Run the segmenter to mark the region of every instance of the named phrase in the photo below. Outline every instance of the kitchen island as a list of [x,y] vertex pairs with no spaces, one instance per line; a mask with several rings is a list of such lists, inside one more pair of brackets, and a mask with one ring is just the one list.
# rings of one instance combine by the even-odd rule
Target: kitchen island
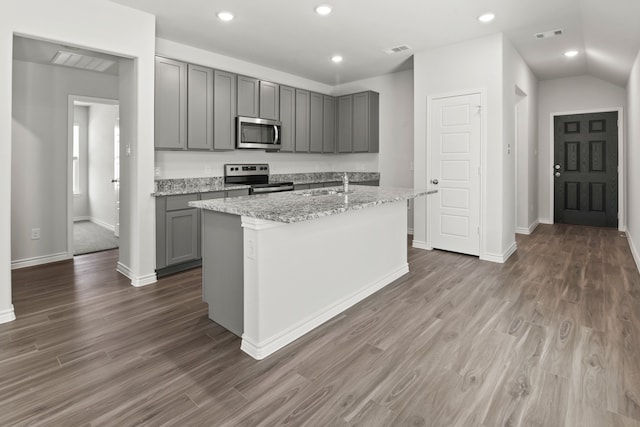
[[242,338],[241,349],[256,359],[264,358],[407,273],[407,200],[427,194],[409,189],[353,186],[348,193],[341,192],[339,187],[232,198],[196,201],[189,204],[202,209],[203,298],[209,305],[209,318]]

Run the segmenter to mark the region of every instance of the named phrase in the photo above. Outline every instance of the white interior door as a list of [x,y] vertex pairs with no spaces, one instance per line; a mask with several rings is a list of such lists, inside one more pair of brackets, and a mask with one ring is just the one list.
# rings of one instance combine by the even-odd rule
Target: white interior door
[[429,222],[428,227],[431,246],[439,249],[479,256],[480,194],[480,179],[481,99],[480,93],[432,99],[430,113],[430,169],[429,186],[438,189],[438,193],[429,197]]
[[120,209],[120,202],[119,198],[120,188],[120,138],[119,119],[116,119],[114,130],[114,180],[113,178],[115,201],[115,217],[114,236],[119,237]]

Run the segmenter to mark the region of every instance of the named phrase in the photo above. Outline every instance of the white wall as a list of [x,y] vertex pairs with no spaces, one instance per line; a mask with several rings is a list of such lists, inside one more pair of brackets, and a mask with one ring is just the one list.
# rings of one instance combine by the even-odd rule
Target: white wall
[[[380,123],[379,127],[380,137],[379,170],[381,177],[381,186],[413,188],[413,151],[414,137],[413,96],[413,70],[409,70],[366,79],[341,85],[335,87],[332,94],[336,96],[368,90],[372,90],[380,93]],[[409,212],[409,230],[413,229],[413,211],[411,202]]]
[[[504,108],[503,133],[506,145],[504,168],[503,219],[503,246],[508,247],[515,244],[514,231],[527,234],[533,231],[538,223],[538,176],[537,155],[538,145],[537,124],[538,90],[536,77],[506,37],[504,43]],[[516,103],[518,114],[516,118]]]
[[[214,176],[222,176],[224,172],[223,165],[227,163],[242,162],[268,162],[272,173],[322,172],[327,171],[378,171],[378,154],[362,154],[338,155],[332,154],[266,153],[262,150],[236,150],[225,152],[189,152],[159,151],[155,153],[156,178],[180,178]],[[171,41],[158,38],[156,42],[156,50],[158,55],[216,69],[223,70],[325,94],[332,94],[334,87],[276,70]]]
[[[154,216],[154,200],[150,195],[153,191],[153,132],[155,16],[104,0],[11,0],[3,3],[0,19],[0,140],[6,141],[0,145],[0,200],[11,200],[12,149],[14,144],[6,143],[12,140],[12,49],[14,33],[24,36],[44,39],[96,50],[133,59],[131,72],[121,75],[120,82],[126,84],[131,104],[127,106],[128,117],[121,115],[121,127],[128,139],[122,143],[130,145],[131,155],[126,164],[129,182],[123,182],[123,187],[128,187],[132,196],[122,203],[122,223],[130,223],[130,239],[121,240],[120,245],[131,246],[131,251],[121,249],[120,254],[121,271],[126,270],[133,283],[138,285],[155,281],[154,266],[155,231]],[[15,319],[11,299],[11,207],[6,203],[0,209],[0,270],[0,323]],[[68,200],[68,209],[72,209],[72,201]]]
[[[575,77],[549,80],[539,82],[538,132],[539,138],[539,214],[540,222],[547,223],[553,223],[553,206],[550,199],[550,188],[552,177],[553,152],[551,148],[552,140],[550,133],[551,113],[582,112],[607,108],[625,108],[627,103],[627,95],[625,89],[591,76],[579,76]],[[629,180],[632,186],[633,181]]]
[[[39,258],[65,255],[69,257],[67,245],[67,211],[68,179],[70,164],[69,142],[67,129],[69,94],[114,98],[118,96],[118,78],[111,75],[56,66],[14,61],[13,74],[13,100],[12,165],[19,166],[12,169],[11,225],[12,261],[16,264]],[[42,237],[38,240],[31,240],[31,228],[40,228]]]
[[[480,257],[484,259],[501,260],[506,257],[510,248],[504,245],[504,187],[507,177],[503,176],[506,146],[503,136],[503,34],[496,34],[491,36],[414,54],[414,157],[415,161],[414,188],[423,189],[427,186],[427,163],[426,139],[427,97],[454,93],[484,91],[483,141],[482,171],[481,186],[484,192],[484,199],[481,203],[481,238]],[[414,226],[414,240],[418,246],[426,245],[427,238],[426,233],[427,215],[425,198],[418,198],[415,203]]]
[[[79,124],[79,186],[80,194],[74,194],[73,203],[73,216],[74,220],[84,220],[89,218],[90,214],[89,210],[88,185],[88,131],[89,109],[85,106],[74,106],[74,123]],[[14,97],[16,95],[14,89]]]
[[640,122],[637,117],[640,117],[640,53],[633,66],[627,86],[627,106],[626,115],[627,131],[626,162],[627,180],[628,184],[627,189],[627,236],[638,268],[640,271],[640,166]]
[[118,105],[92,104],[89,111],[89,153],[88,157],[89,169],[89,200],[90,216],[92,221],[111,229],[115,227],[116,221],[114,185],[111,181],[114,177],[114,134],[116,121],[119,115],[119,109]]

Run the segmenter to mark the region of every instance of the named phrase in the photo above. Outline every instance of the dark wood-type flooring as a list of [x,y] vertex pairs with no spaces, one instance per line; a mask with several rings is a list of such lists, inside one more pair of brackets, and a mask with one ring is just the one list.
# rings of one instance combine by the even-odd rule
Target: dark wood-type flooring
[[0,326],[0,425],[84,426],[95,425],[255,426],[259,425],[360,426],[603,426],[640,427],[640,278],[624,235],[612,229],[558,225],[540,226],[532,236],[517,236],[518,251],[507,263],[500,265],[453,253],[409,249],[411,273],[263,361],[255,361],[239,350],[240,340],[209,320],[201,298],[200,269],[164,278],[154,285],[136,289],[115,271],[117,251],[80,256],[73,261],[13,271],[14,303],[18,320]]

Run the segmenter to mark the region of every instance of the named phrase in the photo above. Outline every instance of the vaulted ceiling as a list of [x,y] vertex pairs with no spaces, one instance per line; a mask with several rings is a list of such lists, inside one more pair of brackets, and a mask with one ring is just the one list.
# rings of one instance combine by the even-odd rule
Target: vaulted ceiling
[[[640,1],[635,0],[290,0],[110,0],[117,3],[146,11],[157,16],[157,36],[284,71],[331,85],[357,80],[412,67],[411,57],[413,53],[499,32],[505,33],[540,80],[584,74],[589,74],[621,86],[625,85],[633,62],[640,48]],[[313,9],[322,2],[333,6],[333,13],[324,17],[317,15]],[[533,34],[562,28],[563,35],[546,39],[536,39]],[[234,12],[235,20],[223,23],[215,15],[222,10]],[[494,12],[497,19],[485,25],[475,18],[486,12]],[[408,45],[411,50],[389,55],[383,51],[400,45]],[[563,51],[577,49],[580,55],[572,59],[564,58]],[[335,65],[328,58],[339,53],[345,61]]]

